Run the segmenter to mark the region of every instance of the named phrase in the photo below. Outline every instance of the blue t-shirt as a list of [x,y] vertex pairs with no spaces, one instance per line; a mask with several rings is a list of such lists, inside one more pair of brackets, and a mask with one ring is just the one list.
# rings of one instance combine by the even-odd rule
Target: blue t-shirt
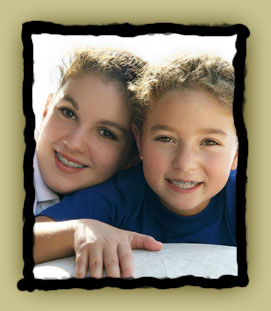
[[153,236],[157,240],[166,243],[196,243],[215,244],[232,246],[236,246],[235,230],[236,224],[236,219],[235,215],[236,203],[235,187],[236,181],[236,171],[232,171],[225,187],[214,197],[210,201],[207,207],[197,215],[189,216],[182,216],[171,211],[162,205],[158,197],[147,184],[143,174],[142,165],[119,172],[105,183],[80,190],[73,194],[65,196],[62,201],[39,214],[49,217],[56,221],[89,218],[98,220],[119,228],[137,232]]

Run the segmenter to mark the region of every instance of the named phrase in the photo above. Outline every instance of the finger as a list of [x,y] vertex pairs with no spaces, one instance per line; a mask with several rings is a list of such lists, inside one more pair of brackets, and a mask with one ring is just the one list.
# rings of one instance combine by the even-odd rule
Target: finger
[[133,263],[133,256],[131,248],[129,245],[130,244],[120,244],[118,247],[118,252],[119,262],[121,273],[122,278],[129,278],[133,277],[134,264]]
[[85,278],[87,273],[88,261],[88,255],[86,251],[82,252],[77,252],[76,255],[76,278]]
[[103,253],[104,267],[105,265],[106,275],[108,277],[119,278],[120,276],[120,270],[118,256],[116,247],[110,246],[111,247],[107,246],[104,249]]
[[91,252],[89,252],[89,266],[90,276],[98,279],[103,277],[103,253],[102,248],[97,246],[97,247],[91,249]]
[[129,232],[130,244],[131,248],[134,249],[144,249],[152,251],[158,251],[162,249],[163,244],[160,242],[156,241],[153,237],[136,233],[132,232]]

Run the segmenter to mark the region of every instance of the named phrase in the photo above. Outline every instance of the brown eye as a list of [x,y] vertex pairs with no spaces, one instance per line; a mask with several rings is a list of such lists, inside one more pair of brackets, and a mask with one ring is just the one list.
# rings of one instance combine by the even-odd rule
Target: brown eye
[[117,137],[110,131],[106,129],[99,129],[99,131],[98,131],[101,136],[107,139],[116,140],[117,140]]
[[61,108],[60,110],[62,114],[65,118],[76,120],[77,118],[76,114],[70,109],[66,108]]
[[219,145],[216,141],[209,139],[207,139],[203,141],[202,145],[212,146],[215,145]]
[[174,142],[172,139],[172,138],[166,136],[163,136],[156,138],[156,140],[162,142],[166,143],[170,142]]

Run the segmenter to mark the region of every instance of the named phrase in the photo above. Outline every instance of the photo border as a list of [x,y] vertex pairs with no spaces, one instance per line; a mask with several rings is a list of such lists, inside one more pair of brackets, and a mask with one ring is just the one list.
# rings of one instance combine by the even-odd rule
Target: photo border
[[[248,146],[247,133],[243,117],[245,78],[246,40],[250,34],[248,28],[241,24],[230,25],[226,24],[214,26],[204,25],[185,25],[169,23],[160,23],[140,25],[122,24],[74,26],[66,26],[49,22],[34,21],[23,24],[22,33],[24,68],[23,95],[23,110],[26,120],[24,135],[26,147],[24,158],[24,187],[26,193],[23,212],[24,225],[23,230],[23,251],[24,267],[23,272],[24,278],[18,281],[17,288],[23,291],[65,289],[73,288],[96,289],[103,288],[108,286],[129,289],[144,287],[152,287],[162,289],[180,287],[186,285],[200,286],[206,288],[228,288],[238,286],[243,287],[247,285],[249,281],[247,273],[246,248],[246,226],[245,222],[247,169]],[[239,141],[239,157],[237,175],[236,203],[238,207],[236,211],[236,231],[238,276],[225,275],[217,279],[209,279],[193,276],[185,276],[174,279],[160,279],[147,277],[129,280],[109,278],[97,279],[85,279],[45,280],[35,279],[33,273],[34,264],[33,253],[33,228],[35,219],[33,213],[33,206],[35,194],[33,179],[28,177],[33,175],[33,159],[36,145],[34,140],[35,118],[32,105],[32,89],[34,80],[33,69],[33,47],[31,35],[45,33],[63,35],[115,35],[126,37],[158,33],[163,34],[175,33],[185,35],[212,36],[228,36],[237,35],[236,44],[236,53],[232,63],[235,69],[235,86],[233,112],[235,124]]]

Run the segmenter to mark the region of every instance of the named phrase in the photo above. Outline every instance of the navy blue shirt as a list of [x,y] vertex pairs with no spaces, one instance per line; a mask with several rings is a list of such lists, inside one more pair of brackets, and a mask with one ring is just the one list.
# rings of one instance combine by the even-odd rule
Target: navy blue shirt
[[147,184],[144,177],[141,164],[140,165],[124,171],[120,171],[105,183],[80,190],[73,194],[65,196],[62,201],[55,205],[48,208],[38,215],[43,215],[51,218],[56,221],[89,218],[98,220],[119,228],[137,232],[153,236],[157,240],[166,243],[196,243],[215,244],[232,246],[236,246],[235,230],[236,224],[236,219],[235,215],[236,203],[235,186],[236,182],[236,171],[232,171],[225,187],[214,197],[210,201],[207,207],[197,215],[189,216],[182,216],[171,211],[162,205],[158,197]]

